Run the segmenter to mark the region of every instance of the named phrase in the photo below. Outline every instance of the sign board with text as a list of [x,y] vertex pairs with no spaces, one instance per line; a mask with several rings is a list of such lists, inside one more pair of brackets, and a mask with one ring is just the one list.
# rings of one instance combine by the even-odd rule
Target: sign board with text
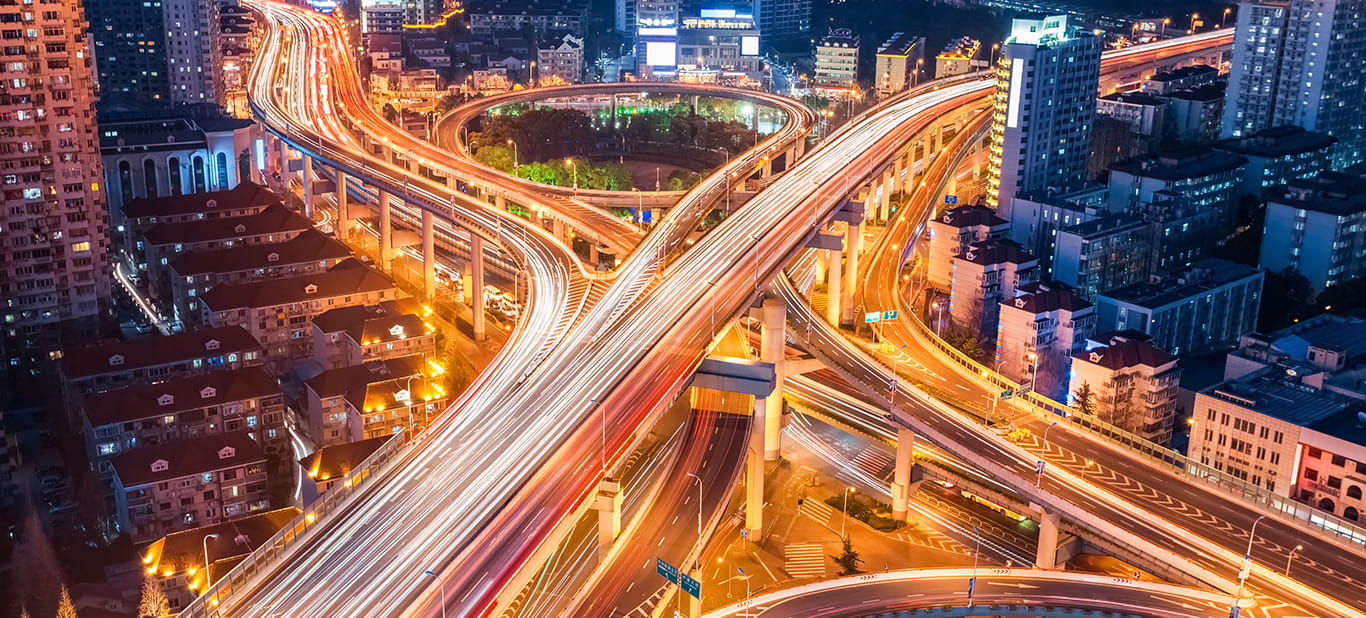
[[656,570],[659,575],[671,583],[678,584],[680,574],[677,567],[657,557],[656,562]]

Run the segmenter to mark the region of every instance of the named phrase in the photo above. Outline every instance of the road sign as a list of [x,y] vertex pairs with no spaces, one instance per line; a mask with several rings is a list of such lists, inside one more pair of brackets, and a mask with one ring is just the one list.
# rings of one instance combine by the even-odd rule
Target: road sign
[[958,202],[958,197],[955,195],[945,195],[944,198],[945,203],[951,205],[956,205]]
[[865,314],[865,323],[872,323],[879,322],[882,318],[882,312],[870,312]]
[[1036,473],[1041,475],[1045,472],[1046,463],[1044,460],[1038,460],[1036,463]]
[[888,321],[892,320],[897,319],[899,315],[899,311],[895,310],[881,312],[881,319],[884,321]]
[[999,399],[1004,400],[1008,400],[1013,398],[1014,394],[1014,389],[1007,389],[999,392]]
[[663,560],[657,557],[656,562],[657,573],[671,583],[679,584],[679,574],[678,568]]
[[680,574],[680,578],[679,585],[684,591],[693,597],[700,600],[700,590],[701,586],[699,581],[694,579],[686,574]]
[[1032,392],[1033,382],[1032,380],[1020,383],[1017,392],[1022,395],[1026,393]]

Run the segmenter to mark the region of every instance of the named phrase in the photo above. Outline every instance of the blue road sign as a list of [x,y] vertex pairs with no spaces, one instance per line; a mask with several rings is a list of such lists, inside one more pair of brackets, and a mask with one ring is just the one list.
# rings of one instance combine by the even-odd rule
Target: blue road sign
[[683,590],[693,597],[700,600],[700,582],[685,574],[680,574],[679,585]]
[[958,197],[955,195],[945,195],[944,198],[945,203],[951,205],[956,205],[958,202]]
[[887,321],[897,319],[899,315],[899,311],[895,310],[881,312],[883,313],[881,317],[883,321]]
[[657,557],[656,562],[657,573],[671,583],[675,584],[679,584],[679,573],[678,568],[663,560]]
[[1046,463],[1044,460],[1038,460],[1036,463],[1036,473],[1041,475],[1045,472]]

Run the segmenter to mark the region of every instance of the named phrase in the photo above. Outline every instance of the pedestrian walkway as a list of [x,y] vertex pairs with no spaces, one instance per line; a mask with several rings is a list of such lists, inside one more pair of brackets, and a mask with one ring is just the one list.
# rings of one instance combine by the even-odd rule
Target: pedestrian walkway
[[861,469],[870,475],[878,479],[887,480],[890,472],[889,468],[893,461],[893,457],[885,452],[870,447],[862,449],[854,459],[855,464]]
[[805,516],[809,517],[824,526],[828,526],[831,519],[836,513],[835,509],[821,501],[815,499],[811,497],[807,497],[802,502],[800,509],[800,513]]
[[820,543],[790,544],[785,550],[786,570],[792,578],[816,577],[822,578],[826,576],[826,562],[827,558],[824,547]]

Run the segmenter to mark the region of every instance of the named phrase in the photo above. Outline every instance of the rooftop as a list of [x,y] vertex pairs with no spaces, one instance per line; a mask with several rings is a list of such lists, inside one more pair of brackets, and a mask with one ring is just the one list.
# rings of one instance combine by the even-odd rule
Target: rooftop
[[377,305],[341,307],[327,311],[314,318],[313,323],[322,333],[345,332],[351,339],[364,345],[422,335],[432,332],[422,320],[427,311],[415,298],[392,301],[386,301]]
[[1339,140],[1329,135],[1306,130],[1300,126],[1284,125],[1265,129],[1242,138],[1231,138],[1219,141],[1213,146],[1218,150],[1249,156],[1269,158],[1300,154],[1329,149]]
[[1212,102],[1224,100],[1227,86],[1226,82],[1217,82],[1195,88],[1175,91],[1161,95],[1165,98],[1201,102]]
[[1088,240],[1126,232],[1131,230],[1146,227],[1146,223],[1140,219],[1124,214],[1107,214],[1098,218],[1062,229],[1058,233],[1065,233],[1081,237]]
[[972,39],[966,35],[955,39],[951,39],[945,46],[943,50],[938,57],[949,59],[947,58],[965,59],[973,57],[977,53],[980,48],[980,41]]
[[1148,81],[1163,82],[1167,82],[1180,80],[1198,76],[1204,76],[1213,77],[1219,74],[1218,69],[1208,65],[1191,65],[1170,71],[1164,71],[1154,74]]
[[299,460],[299,464],[306,472],[309,478],[315,481],[324,481],[343,476],[347,474],[385,444],[393,436],[383,436],[374,438],[323,447]]
[[989,241],[973,244],[961,256],[956,258],[977,264],[988,265],[1009,263],[1020,264],[1036,261],[1036,258],[1023,249],[1020,244],[1005,240],[989,240]]
[[1366,210],[1366,173],[1356,173],[1351,171],[1337,172],[1330,171],[1321,173],[1316,176],[1292,180],[1287,184],[1279,196],[1268,196],[1269,202],[1293,206],[1297,208],[1339,216],[1346,216]]
[[66,350],[61,362],[63,372],[69,380],[118,371],[126,371],[201,358],[253,351],[260,352],[261,346],[249,332],[239,326],[209,328],[122,342],[117,342]]
[[1176,357],[1148,342],[1139,340],[1122,340],[1107,346],[1096,347],[1090,350],[1074,354],[1073,358],[1095,364],[1113,370],[1139,366],[1157,368],[1176,361]]
[[1135,91],[1133,92],[1116,92],[1099,97],[1103,101],[1116,102],[1130,105],[1158,107],[1167,103],[1158,97],[1141,92]]
[[1357,362],[1366,356],[1366,320],[1336,316],[1329,314],[1323,314],[1274,333],[1272,346],[1297,360],[1307,360],[1309,347],[1337,352],[1345,356],[1349,363]]
[[530,15],[534,16],[563,15],[577,16],[583,13],[587,8],[586,3],[579,0],[472,0],[464,3],[467,15]]
[[1262,370],[1239,379],[1223,382],[1204,391],[1210,396],[1229,401],[1263,414],[1297,425],[1309,427],[1328,420],[1337,415],[1360,407],[1361,402],[1336,394],[1286,380],[1279,372]]
[[232,189],[228,190],[157,197],[134,198],[123,206],[123,214],[130,218],[153,217],[161,217],[248,208],[262,209],[273,204],[282,204],[281,198],[265,187],[249,182],[242,182]]
[[294,277],[215,286],[200,297],[207,309],[211,311],[220,311],[236,308],[258,308],[289,304],[316,298],[327,298],[380,291],[394,288],[394,282],[378,270],[353,259],[347,259],[333,266],[327,271]]
[[254,215],[209,219],[178,223],[158,223],[144,232],[143,236],[150,245],[163,245],[175,243],[192,243],[294,232],[301,232],[312,228],[312,221],[282,205],[272,205]]
[[1110,165],[1110,171],[1117,171],[1135,176],[1167,181],[1175,181],[1201,178],[1236,170],[1247,163],[1247,159],[1239,155],[1218,151],[1202,146],[1191,146],[1162,152],[1154,156],[1125,160]]
[[281,243],[243,245],[212,251],[192,251],[181,254],[171,260],[170,265],[177,275],[186,276],[216,273],[228,273],[275,267],[285,265],[316,261],[340,261],[351,256],[351,250],[339,241],[315,229],[310,229],[289,240]]
[[422,374],[426,364],[423,358],[417,354],[403,357],[328,370],[305,382],[306,386],[321,398],[328,398],[344,395],[353,390],[373,383]]
[[178,572],[190,570],[201,571],[204,564],[206,549],[210,564],[246,555],[253,551],[302,512],[293,506],[253,515],[230,521],[172,533],[150,544],[143,553],[143,562],[150,571],[160,571],[164,568]]
[[827,34],[819,38],[816,43],[817,47],[826,47],[857,48],[860,44],[860,37],[854,34],[853,31],[847,28],[831,28]]
[[280,386],[260,365],[235,370],[212,372],[197,376],[185,377],[152,384],[138,384],[86,397],[83,407],[92,427],[117,424],[210,406],[280,394]]
[[116,475],[124,488],[132,488],[170,479],[230,468],[265,462],[266,456],[260,447],[247,432],[220,433],[177,440],[157,445],[141,447],[112,456],[110,460]]
[[1158,282],[1147,282],[1130,285],[1099,295],[1099,298],[1108,298],[1151,309],[1183,303],[1194,297],[1227,285],[1262,278],[1262,271],[1249,266],[1215,258],[1204,258],[1195,262],[1191,267],[1173,274]]
[[906,56],[918,45],[923,45],[924,38],[912,35],[902,32],[896,32],[877,50],[877,55],[882,56]]
[[1049,312],[1062,310],[1075,313],[1092,307],[1093,305],[1075,294],[1064,285],[1036,282],[1021,285],[1019,292],[1015,298],[1002,303],[1035,315]]
[[981,205],[961,205],[945,211],[935,221],[947,225],[960,228],[978,226],[985,226],[992,227],[1008,225],[1008,221],[998,216],[995,210]]

